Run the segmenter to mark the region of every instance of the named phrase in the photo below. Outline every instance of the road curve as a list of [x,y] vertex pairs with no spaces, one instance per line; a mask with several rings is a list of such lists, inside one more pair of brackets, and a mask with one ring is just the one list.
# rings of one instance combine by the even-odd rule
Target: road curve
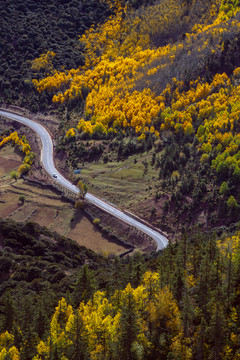
[[[42,143],[41,156],[41,160],[44,167],[48,174],[53,178],[53,174],[57,174],[57,178],[54,180],[64,187],[68,189],[75,194],[79,194],[79,189],[62,176],[55,167],[53,157],[53,145],[51,137],[47,130],[40,124],[36,122],[24,117],[4,110],[0,110],[0,115],[7,118],[17,121],[29,127],[37,133],[40,137]],[[85,197],[86,200],[126,223],[131,225],[148,235],[157,243],[157,250],[161,250],[167,246],[168,242],[167,238],[166,238],[158,232],[145,225],[133,218],[127,215],[118,209],[112,206],[95,196],[89,193],[87,193]]]

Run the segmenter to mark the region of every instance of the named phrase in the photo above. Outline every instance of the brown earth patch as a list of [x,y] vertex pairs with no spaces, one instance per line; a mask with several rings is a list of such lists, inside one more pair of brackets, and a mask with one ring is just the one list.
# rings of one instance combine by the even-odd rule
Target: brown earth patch
[[[4,218],[9,216],[11,214],[17,209],[18,209],[19,205],[18,205],[17,201],[9,201],[5,200],[5,196],[2,196],[0,193],[0,218]],[[9,197],[8,200],[10,200]]]
[[10,158],[6,158],[2,156],[0,156],[0,176],[2,176],[12,170],[20,166],[21,165],[21,161],[17,160],[14,160]]
[[81,221],[77,223],[75,227],[68,233],[68,237],[74,240],[79,244],[91,249],[98,253],[111,254],[119,254],[125,251],[126,249],[119,245],[113,242],[108,241],[107,239],[103,237],[99,231],[86,217],[82,217]]
[[31,221],[36,222],[40,225],[42,226],[51,227],[52,224],[54,220],[56,213],[56,209],[49,207],[43,207],[39,208],[36,208],[36,212],[31,216]]

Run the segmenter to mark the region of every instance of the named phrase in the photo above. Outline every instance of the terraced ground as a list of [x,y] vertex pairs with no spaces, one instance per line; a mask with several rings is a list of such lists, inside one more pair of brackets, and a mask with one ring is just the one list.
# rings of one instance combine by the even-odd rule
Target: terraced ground
[[[76,241],[81,245],[85,246],[99,253],[110,254],[119,254],[124,252],[125,248],[107,240],[81,211],[76,212],[72,204],[64,201],[56,194],[50,190],[45,188],[29,185],[24,179],[13,180],[10,175],[11,171],[18,168],[22,160],[20,156],[16,154],[11,146],[6,146],[0,149],[0,218],[10,218],[16,221],[33,221],[39,224],[59,233]],[[19,199],[20,194],[25,196],[25,201],[22,205]]]

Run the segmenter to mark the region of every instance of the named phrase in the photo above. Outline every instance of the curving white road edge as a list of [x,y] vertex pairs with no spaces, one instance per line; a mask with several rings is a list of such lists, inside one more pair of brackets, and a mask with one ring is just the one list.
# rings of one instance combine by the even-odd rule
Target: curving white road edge
[[[40,137],[42,143],[41,156],[41,160],[44,167],[48,174],[53,178],[53,174],[57,174],[57,178],[54,180],[64,187],[68,189],[75,194],[79,194],[79,189],[72,184],[59,173],[55,167],[53,157],[53,145],[51,137],[47,130],[43,126],[36,122],[24,117],[4,110],[0,110],[0,115],[19,122],[29,127],[37,133]],[[136,220],[125,214],[121,211],[93,195],[88,192],[85,197],[86,200],[100,208],[106,211],[112,215],[128,224],[133,226],[151,237],[157,244],[157,250],[164,249],[168,244],[168,239],[156,231]]]

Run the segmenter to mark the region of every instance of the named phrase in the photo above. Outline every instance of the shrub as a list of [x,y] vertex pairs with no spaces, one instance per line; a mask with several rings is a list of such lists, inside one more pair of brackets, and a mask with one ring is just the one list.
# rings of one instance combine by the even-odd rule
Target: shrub
[[17,180],[19,177],[19,173],[16,171],[11,171],[10,174],[11,178],[15,180]]
[[229,189],[228,184],[224,181],[221,185],[220,190],[221,191],[219,191],[221,195],[227,195],[229,193]]
[[99,218],[95,218],[93,221],[93,224],[96,225],[100,224],[101,220]]
[[25,200],[26,199],[24,195],[20,195],[19,197],[19,201],[23,204],[24,204]]
[[228,200],[227,202],[227,206],[232,209],[235,208],[239,207],[238,206],[238,205],[235,198],[233,198],[235,197],[231,195]]

